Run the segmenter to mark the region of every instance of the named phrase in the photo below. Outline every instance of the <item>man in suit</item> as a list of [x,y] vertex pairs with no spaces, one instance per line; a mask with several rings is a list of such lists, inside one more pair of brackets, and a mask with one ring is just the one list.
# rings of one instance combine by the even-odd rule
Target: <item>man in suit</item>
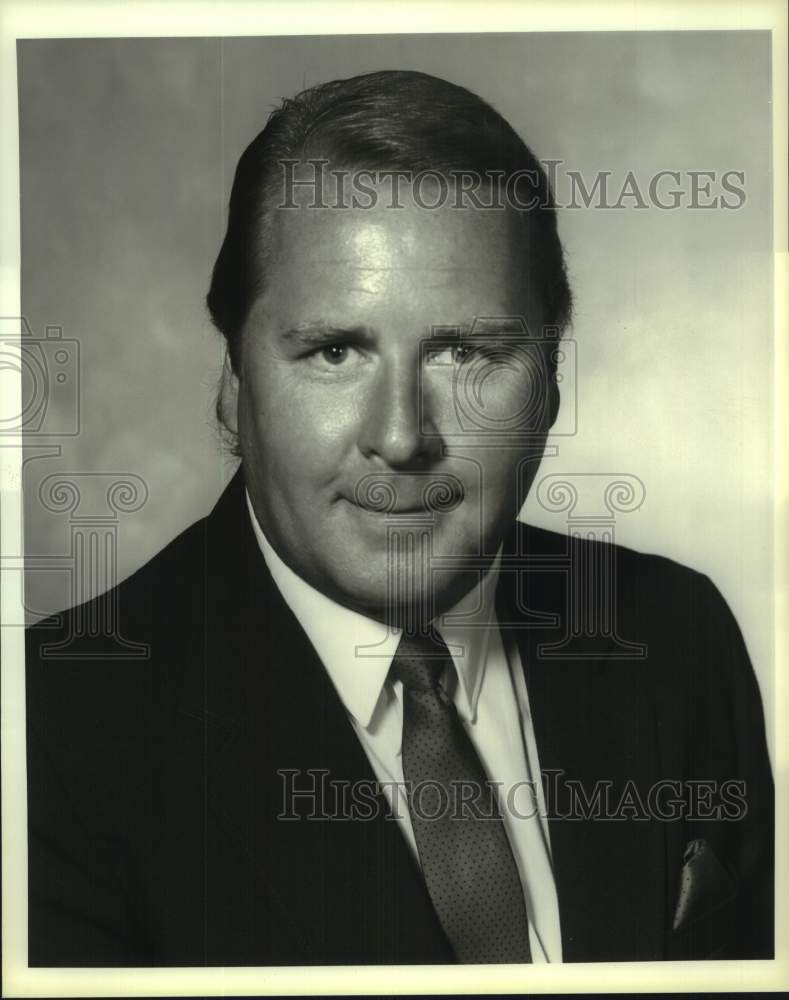
[[[501,116],[471,92],[421,73],[381,72],[314,88],[283,104],[240,159],[207,304],[229,352],[219,409],[237,443],[242,465],[212,511],[109,594],[30,630],[27,657],[31,965],[246,965],[640,960],[772,956],[773,798],[758,689],[737,624],[709,579],[658,557],[517,523],[557,412],[556,347],[571,308],[551,193],[540,164]],[[82,623],[110,614],[124,638],[147,649],[145,660],[112,660]],[[567,641],[580,592],[581,603],[601,602],[606,623],[591,646]]]

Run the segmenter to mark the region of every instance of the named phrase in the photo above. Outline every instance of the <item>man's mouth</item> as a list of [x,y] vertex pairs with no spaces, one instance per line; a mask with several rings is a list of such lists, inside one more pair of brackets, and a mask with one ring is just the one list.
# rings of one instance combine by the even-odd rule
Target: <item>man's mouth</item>
[[410,515],[428,514],[433,513],[431,508],[422,504],[411,506],[398,506],[391,508],[387,507],[383,508],[361,504],[352,499],[350,503],[364,512],[378,516],[387,516]]
[[465,492],[462,483],[456,476],[446,473],[423,474],[406,476],[391,476],[375,473],[363,476],[352,489],[343,494],[343,498],[366,513],[382,516],[433,515],[437,513],[446,513],[458,507],[463,500]]

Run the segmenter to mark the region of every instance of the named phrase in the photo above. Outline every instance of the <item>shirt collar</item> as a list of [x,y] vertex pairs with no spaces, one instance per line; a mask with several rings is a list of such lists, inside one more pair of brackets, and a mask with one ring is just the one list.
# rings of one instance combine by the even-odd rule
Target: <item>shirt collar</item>
[[[281,594],[314,646],[347,710],[364,728],[369,728],[380,700],[390,667],[400,640],[401,630],[386,625],[339,604],[310,585],[287,566],[274,550],[258,523],[247,491],[246,502],[254,532],[267,566]],[[501,555],[500,548],[493,564],[482,580],[449,611],[440,616],[434,624],[449,648],[459,681],[456,702],[459,713],[470,721],[474,720],[485,667],[491,625],[495,626],[495,594]]]

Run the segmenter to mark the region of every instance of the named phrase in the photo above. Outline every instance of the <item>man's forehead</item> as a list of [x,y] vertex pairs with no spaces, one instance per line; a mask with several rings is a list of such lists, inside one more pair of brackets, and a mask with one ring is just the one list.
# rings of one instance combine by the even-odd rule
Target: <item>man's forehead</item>
[[438,274],[488,271],[493,274],[509,268],[514,255],[524,253],[522,234],[508,213],[471,209],[456,210],[446,205],[432,211],[407,202],[400,208],[378,205],[368,209],[358,207],[336,208],[314,208],[309,205],[275,210],[270,231],[277,254],[282,257],[297,256],[301,263],[366,271],[377,270],[426,270]]

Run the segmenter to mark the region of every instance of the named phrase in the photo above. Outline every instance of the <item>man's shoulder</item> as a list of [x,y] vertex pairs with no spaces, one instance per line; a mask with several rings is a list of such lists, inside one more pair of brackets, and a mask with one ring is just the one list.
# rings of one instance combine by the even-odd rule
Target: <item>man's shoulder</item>
[[188,526],[130,575],[113,587],[85,601],[49,615],[29,626],[26,632],[28,644],[36,644],[42,636],[54,637],[59,632],[75,630],[77,621],[98,621],[107,607],[122,607],[125,616],[133,618],[136,624],[144,625],[146,618],[150,621],[160,595],[164,590],[170,594],[167,606],[182,602],[204,561],[207,516]]
[[530,523],[518,522],[515,538],[515,553],[524,557],[524,567],[534,566],[537,570],[573,566],[577,569],[583,566],[600,564],[609,567],[624,579],[629,585],[670,589],[679,585],[706,588],[713,584],[704,573],[662,554],[614,542],[612,537],[603,532],[561,532],[542,528]]
[[655,680],[655,690],[689,689],[708,703],[713,689],[721,699],[741,699],[753,704],[758,700],[754,675],[741,630],[724,596],[708,575],[663,555],[642,551],[598,537],[555,532],[529,525],[519,525],[516,541],[526,579],[519,593],[525,595],[527,609],[554,615],[557,633],[609,636],[614,643],[613,653],[624,663],[636,665],[635,677]]
[[[80,721],[95,727],[103,723],[123,727],[123,719],[137,720],[154,706],[163,704],[178,686],[180,674],[191,653],[200,647],[202,587],[207,517],[192,523],[131,575],[111,589],[28,626],[25,637],[27,712],[29,724],[47,728],[66,715],[70,718],[69,731]],[[113,706],[113,718],[108,715],[107,706]]]
[[714,582],[705,573],[669,557],[619,544],[591,533],[565,534],[521,523],[516,533],[516,566],[526,574],[522,590],[534,598],[539,610],[577,620],[584,617],[584,628],[603,630],[619,629],[624,637],[634,636],[637,643],[647,643],[655,655],[648,659],[654,664],[672,660],[681,669],[704,661],[728,644],[727,659],[735,654],[740,661],[747,660],[741,632],[729,605]]

